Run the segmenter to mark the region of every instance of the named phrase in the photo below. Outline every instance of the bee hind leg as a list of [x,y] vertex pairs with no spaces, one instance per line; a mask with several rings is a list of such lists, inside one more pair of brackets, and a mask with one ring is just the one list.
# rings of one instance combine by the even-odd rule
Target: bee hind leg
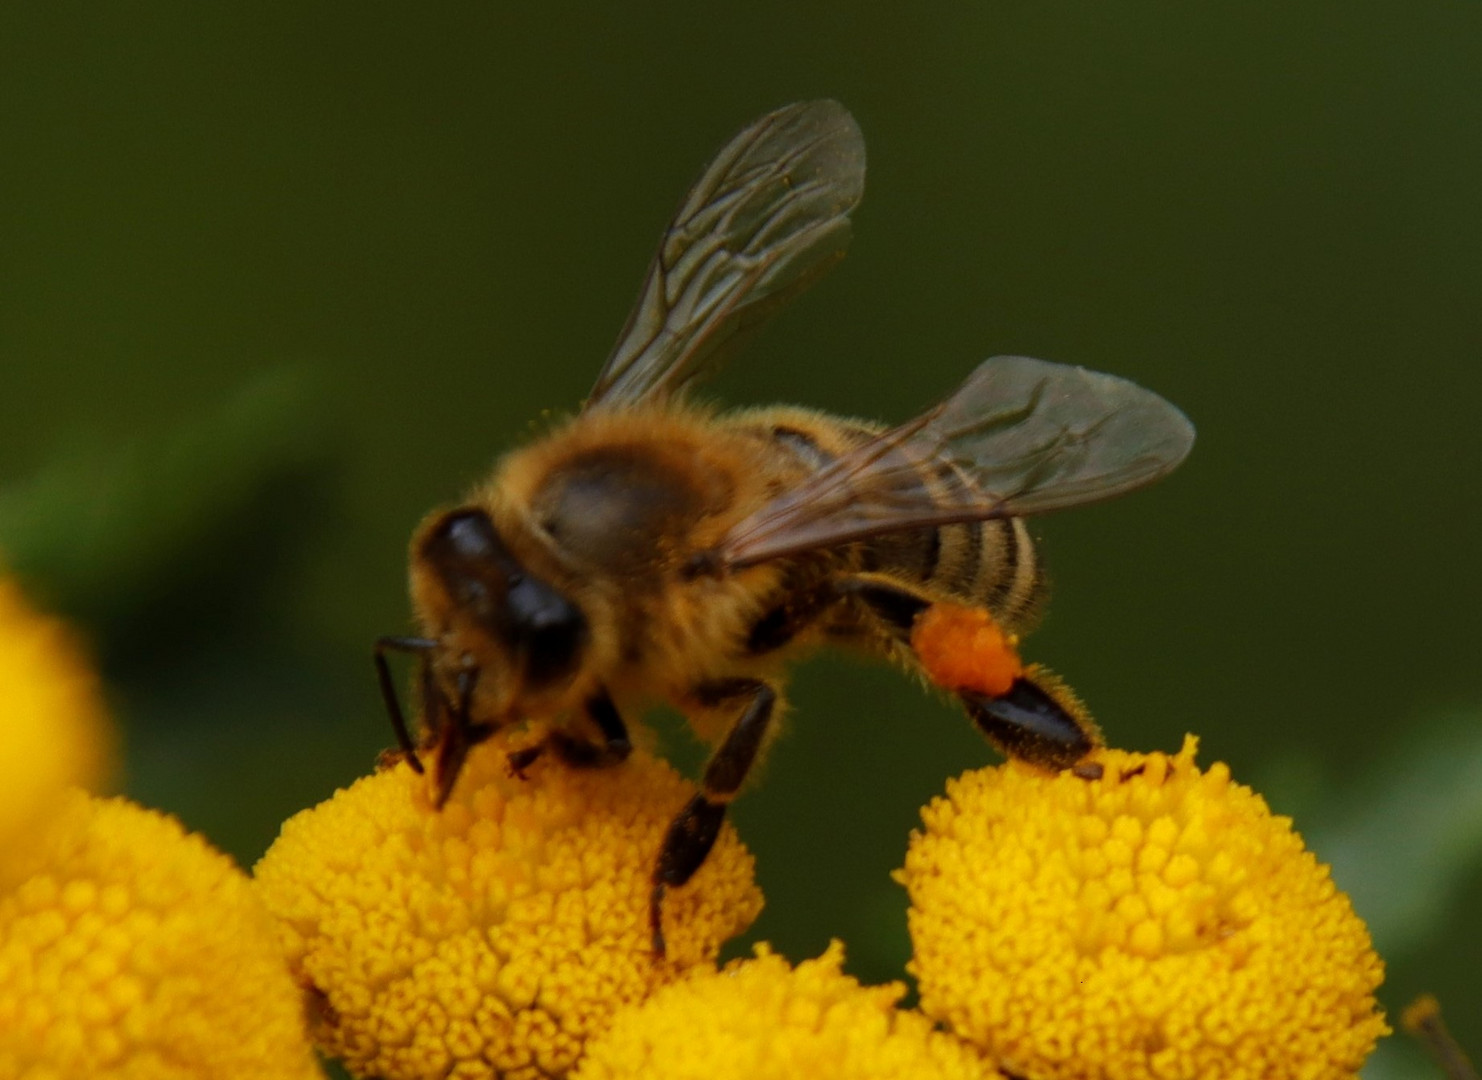
[[[935,601],[912,590],[879,578],[863,576],[845,580],[840,590],[859,599],[901,643],[910,648],[929,679],[958,696],[977,729],[1004,755],[1057,771],[1074,768],[1101,743],[1099,733],[1083,707],[1060,682],[1034,666],[1025,668],[1019,660],[1013,638],[1000,631],[988,611]],[[947,629],[934,631],[927,656],[918,631],[933,620]],[[935,608],[930,619],[920,619],[929,610]]]
[[1022,676],[1015,680],[1006,694],[992,696],[971,690],[956,691],[974,725],[996,747],[1009,756],[1050,769],[1063,770],[1075,767],[1100,743],[1089,720],[1059,700],[1036,681]]
[[703,707],[717,707],[733,701],[743,702],[742,711],[705,767],[700,790],[673,820],[666,833],[653,873],[650,914],[654,953],[663,957],[666,945],[662,929],[662,903],[669,888],[683,886],[703,864],[714,845],[725,818],[727,807],[758,757],[776,711],[778,690],[768,683],[748,678],[733,678],[702,684],[694,689],[695,700]]

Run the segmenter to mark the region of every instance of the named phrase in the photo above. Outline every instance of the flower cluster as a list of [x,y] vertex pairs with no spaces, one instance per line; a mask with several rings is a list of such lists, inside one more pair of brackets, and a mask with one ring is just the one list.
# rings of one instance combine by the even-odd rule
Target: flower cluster
[[0,789],[0,888],[11,885],[23,871],[25,857],[52,811],[51,803],[56,793],[71,785],[94,787],[108,775],[112,756],[109,727],[98,683],[69,629],[60,621],[32,610],[13,581],[0,576],[0,692],[3,696],[3,716],[0,720],[0,753],[5,761],[25,764],[9,770]]
[[446,806],[433,805],[428,778],[395,761],[289,820],[250,878],[175,821],[126,801],[83,793],[107,768],[108,734],[95,684],[66,634],[0,585],[0,741],[38,766],[0,805],[0,1078],[321,1076],[311,1045],[360,1076],[612,1080],[1066,1077],[1352,1077],[1386,1026],[1373,996],[1383,972],[1363,925],[1290,825],[1220,765],[1199,769],[1192,739],[1175,755],[1102,751],[1072,772],[1054,774],[1013,762],[964,774],[925,810],[899,879],[908,891],[919,1008],[901,1008],[905,985],[863,986],[843,972],[843,946],[793,966],[761,945],[753,957],[718,965],[720,947],[750,925],[762,906],[749,855],[728,825],[699,873],[664,898],[665,955],[655,955],[649,919],[652,864],[671,820],[695,787],[641,750],[620,766],[577,770],[548,755],[517,771],[500,736],[474,749]]
[[112,749],[96,682],[70,635],[56,621],[32,612],[10,583],[0,582],[0,742],[12,767],[0,808],[0,1080],[87,1077],[177,1080],[248,1075],[271,1080],[302,1080],[321,1075],[303,1025],[298,993],[277,946],[274,923],[245,875],[224,856],[165,816],[122,799],[88,795],[81,786],[100,782]]
[[902,983],[866,988],[842,972],[843,948],[836,940],[822,957],[792,967],[761,945],[754,959],[734,962],[719,972],[701,974],[658,991],[642,1006],[620,1012],[608,1033],[593,1042],[574,1080],[750,1080],[773,1077],[818,1077],[833,1080],[988,1080],[1001,1074],[969,1045],[935,1029],[926,1015],[896,1007],[906,988]]
[[359,1074],[394,1080],[449,1076],[561,1076],[576,1063],[588,1038],[609,1026],[612,1016],[693,967],[712,964],[722,944],[748,927],[762,907],[749,855],[728,828],[695,878],[665,901],[666,956],[655,959],[647,913],[652,859],[670,820],[693,790],[663,762],[639,752],[618,768],[577,770],[544,758],[514,775],[497,739],[472,754],[449,803],[433,809],[427,783],[404,763],[363,779],[328,802],[291,819],[254,872],[261,895],[280,920],[292,969],[317,1002],[315,1032],[321,1046]]
[[58,799],[46,840],[47,855],[17,889],[0,899],[0,1076],[130,1077],[189,1078],[223,1075],[306,1079],[320,1074],[304,1033],[296,989],[276,949],[273,924],[242,872],[227,858],[169,818],[121,799],[101,799],[72,789]]
[[924,811],[925,832],[914,837],[901,878],[913,899],[909,917],[923,1010],[989,1052],[1015,1074],[1038,1077],[1102,1076],[1133,1079],[1173,1076],[1353,1076],[1386,1027],[1372,997],[1383,974],[1363,923],[1284,818],[1272,815],[1259,795],[1233,782],[1222,763],[1202,772],[1195,765],[1196,740],[1188,738],[1178,755],[1100,752],[1100,778],[1047,774],[1015,764],[964,775]]

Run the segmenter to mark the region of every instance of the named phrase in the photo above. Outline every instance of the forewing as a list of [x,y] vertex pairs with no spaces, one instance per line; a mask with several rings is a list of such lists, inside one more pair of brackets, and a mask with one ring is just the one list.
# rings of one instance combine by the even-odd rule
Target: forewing
[[1119,377],[1023,357],[996,357],[982,363],[953,395],[929,412],[850,451],[739,523],[728,535],[719,552],[723,565],[737,567],[899,530],[973,520],[1041,513],[1109,498],[1152,482],[1179,465],[1192,446],[1195,431],[1180,411],[1159,396]]
[[811,284],[843,254],[850,232],[848,215],[863,195],[865,160],[864,140],[853,117],[836,101],[821,100],[790,105],[764,116],[743,130],[723,148],[686,197],[663,236],[634,309],[586,404],[588,408],[609,407],[673,392],[694,377],[729,339]]

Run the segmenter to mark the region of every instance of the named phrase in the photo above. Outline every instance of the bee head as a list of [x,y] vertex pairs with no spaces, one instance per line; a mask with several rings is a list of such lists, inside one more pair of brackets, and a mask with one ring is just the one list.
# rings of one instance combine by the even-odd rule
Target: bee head
[[505,684],[501,698],[518,686],[523,693],[545,691],[574,672],[589,637],[587,621],[580,609],[557,588],[529,571],[509,549],[484,510],[468,507],[451,511],[434,520],[422,535],[414,557],[438,584],[454,614],[448,622],[493,645],[493,657],[487,649],[470,648],[482,665],[501,669],[481,672],[480,683],[493,679]]

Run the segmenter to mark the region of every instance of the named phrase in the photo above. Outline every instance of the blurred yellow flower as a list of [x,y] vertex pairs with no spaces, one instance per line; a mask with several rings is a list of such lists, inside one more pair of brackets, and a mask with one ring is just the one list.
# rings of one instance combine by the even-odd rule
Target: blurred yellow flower
[[696,965],[711,967],[722,942],[747,928],[762,907],[750,856],[727,826],[700,872],[664,901],[667,959],[654,958],[648,916],[651,874],[663,833],[694,788],[663,763],[639,751],[620,767],[580,770],[542,757],[521,776],[510,775],[505,747],[496,740],[474,750],[442,812],[430,806],[428,783],[403,763],[365,779],[290,820],[255,870],[260,893],[279,918],[291,966],[311,991],[320,1046],[356,1073],[384,1078],[560,1076],[574,1065],[587,1039],[608,1027],[613,1014]]
[[910,923],[923,1010],[987,1051],[1007,1070],[1040,1078],[1301,1077],[1307,1080],[1353,1076],[1386,1026],[1373,996],[1383,972],[1364,925],[1284,817],[1272,816],[1261,797],[1232,781],[1223,763],[1200,773],[1191,736],[1177,755],[1100,751],[1101,779],[1046,774],[1012,763],[963,775],[923,812],[925,831],[914,836],[901,879],[911,893]]
[[169,818],[121,799],[101,799],[74,790],[51,799],[42,842],[46,860],[12,891],[0,895],[0,1077],[4,1080],[109,1080],[199,1080],[206,1077],[307,1078],[322,1076],[310,1046],[298,993],[282,960],[271,919],[254,894],[248,879],[229,859]]
[[9,763],[0,790],[0,890],[14,883],[25,871],[20,863],[51,811],[51,804],[68,785],[94,786],[103,780],[113,759],[111,733],[97,680],[72,633],[61,621],[32,611],[14,581],[0,576],[0,760]]
[[659,991],[646,1004],[619,1013],[610,1031],[594,1041],[572,1080],[899,1080],[980,1080],[1001,1075],[967,1044],[937,1030],[925,1015],[895,1008],[906,987],[899,983],[867,988],[842,973],[843,947],[835,940],[822,957],[792,967],[761,945],[754,960],[732,962],[720,973],[698,974]]

